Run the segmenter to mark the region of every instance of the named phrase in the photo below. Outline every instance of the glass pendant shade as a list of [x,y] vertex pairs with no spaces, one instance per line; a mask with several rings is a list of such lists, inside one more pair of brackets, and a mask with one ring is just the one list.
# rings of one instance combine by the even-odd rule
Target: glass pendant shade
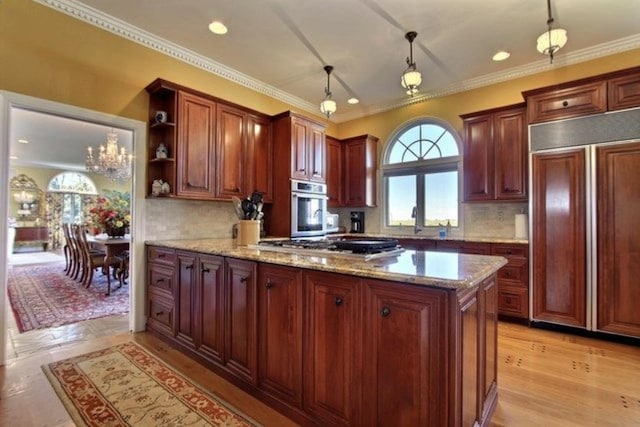
[[413,67],[409,67],[403,74],[401,80],[401,85],[406,89],[416,89],[422,83],[421,73]]
[[328,117],[332,114],[336,112],[337,108],[336,102],[333,100],[327,97],[320,104],[320,111]]
[[568,39],[566,30],[562,29],[551,29],[550,31],[546,31],[538,37],[537,42],[537,50],[541,53],[548,55],[552,53],[556,53],[560,49],[566,45]]

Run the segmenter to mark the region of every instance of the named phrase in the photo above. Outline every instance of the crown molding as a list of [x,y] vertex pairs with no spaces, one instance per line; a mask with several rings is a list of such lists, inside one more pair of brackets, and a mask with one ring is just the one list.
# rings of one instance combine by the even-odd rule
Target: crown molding
[[[317,105],[304,100],[194,52],[167,40],[158,37],[134,26],[74,0],[32,0],[35,2],[61,12],[92,25],[206,71],[315,115],[319,116]],[[551,64],[545,59],[521,66],[454,83],[450,85],[415,97],[398,100],[387,103],[374,105],[360,111],[334,114],[331,121],[339,123],[420,103],[436,98],[495,84],[565,66],[587,61],[640,47],[640,34],[568,53],[554,56],[555,63]]]

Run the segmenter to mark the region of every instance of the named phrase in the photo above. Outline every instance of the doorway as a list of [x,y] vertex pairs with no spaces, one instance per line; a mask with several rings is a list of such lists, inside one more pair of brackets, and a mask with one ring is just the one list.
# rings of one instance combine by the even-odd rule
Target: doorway
[[[46,114],[50,116],[76,120],[126,130],[132,134],[133,170],[131,180],[131,204],[132,222],[130,227],[131,239],[131,272],[129,280],[130,289],[128,329],[135,332],[143,330],[145,326],[144,305],[144,266],[144,243],[145,239],[144,222],[144,197],[145,191],[144,160],[146,156],[145,146],[147,127],[146,123],[73,106],[31,97],[10,92],[0,91],[0,154],[1,152],[0,165],[3,172],[0,178],[0,198],[5,201],[5,208],[0,210],[0,220],[4,225],[0,227],[0,262],[4,268],[0,269],[0,318],[2,322],[0,329],[0,361],[3,365],[6,360],[7,316],[12,314],[7,312],[7,292],[8,226],[9,217],[8,204],[9,199],[10,143],[14,135],[12,131],[12,120],[18,110],[26,110]],[[52,151],[56,147],[47,147]]]

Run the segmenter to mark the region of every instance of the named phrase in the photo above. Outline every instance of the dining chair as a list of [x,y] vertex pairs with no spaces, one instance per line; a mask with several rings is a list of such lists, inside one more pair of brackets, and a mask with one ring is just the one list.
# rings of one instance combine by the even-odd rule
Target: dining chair
[[71,271],[72,260],[71,247],[71,223],[64,223],[62,226],[65,242],[63,247],[63,251],[65,259],[65,266],[64,271],[66,275],[69,275]]
[[75,224],[69,225],[70,247],[70,268],[67,274],[75,280],[78,280],[78,277],[82,270],[82,257],[77,236],[78,232],[79,225]]
[[[116,267],[116,261],[112,261],[110,265],[105,265],[105,261],[106,253],[92,248],[87,240],[87,228],[84,226],[79,226],[77,230],[77,238],[79,245],[83,267],[82,270],[81,282],[87,289],[91,284],[93,279],[94,271],[99,268],[102,268],[104,274],[111,275],[111,267]],[[109,276],[107,280],[111,280]]]

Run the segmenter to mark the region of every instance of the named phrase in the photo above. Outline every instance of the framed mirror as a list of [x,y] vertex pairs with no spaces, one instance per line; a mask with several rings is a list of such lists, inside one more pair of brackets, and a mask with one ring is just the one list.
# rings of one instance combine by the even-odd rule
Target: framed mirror
[[41,217],[42,192],[33,179],[24,174],[20,174],[12,178],[10,182],[10,186],[11,196],[14,202],[11,208],[11,215],[18,221],[33,221]]

